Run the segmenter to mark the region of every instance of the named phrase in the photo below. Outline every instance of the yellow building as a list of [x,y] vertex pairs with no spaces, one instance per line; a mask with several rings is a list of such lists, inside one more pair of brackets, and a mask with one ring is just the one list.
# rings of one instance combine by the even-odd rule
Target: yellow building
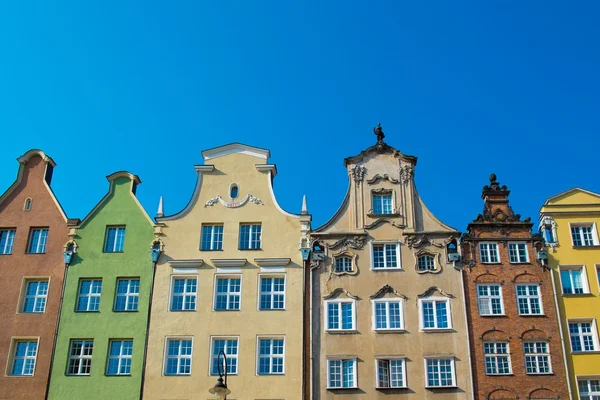
[[273,193],[272,180],[276,173],[276,166],[268,163],[269,151],[236,143],[202,152],[206,164],[195,167],[199,178],[190,202],[183,210],[173,216],[163,216],[162,200],[157,217],[159,236],[163,243],[163,251],[157,265],[150,325],[144,393],[144,399],[175,400],[212,398],[208,391],[217,381],[221,360],[218,356],[221,350],[227,355],[229,399],[302,399],[303,309],[304,268],[299,246],[303,239],[306,244],[310,221],[305,202],[300,215],[288,213],[279,206]]
[[600,223],[600,194],[590,192],[577,187],[549,198],[541,208],[540,229],[544,235],[549,249],[548,263],[553,270],[553,281],[561,319],[563,344],[568,364],[570,389],[573,399],[593,399],[600,398],[600,345],[598,337],[598,324],[600,320],[600,289],[599,285],[600,269],[600,244],[598,230]]

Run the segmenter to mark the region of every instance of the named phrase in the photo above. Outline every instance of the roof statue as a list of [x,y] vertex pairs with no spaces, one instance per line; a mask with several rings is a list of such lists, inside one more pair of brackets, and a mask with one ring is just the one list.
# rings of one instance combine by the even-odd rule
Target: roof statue
[[378,143],[382,143],[384,138],[385,138],[385,135],[383,131],[380,123],[378,123],[378,126],[374,128],[374,133],[377,137],[377,141]]

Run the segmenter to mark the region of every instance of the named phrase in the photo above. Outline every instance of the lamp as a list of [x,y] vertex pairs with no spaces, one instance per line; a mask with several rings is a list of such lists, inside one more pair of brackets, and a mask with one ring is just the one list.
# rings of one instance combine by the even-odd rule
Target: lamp
[[[232,393],[227,387],[227,360],[226,355],[222,349],[217,356],[217,362],[219,377],[214,387],[209,389],[209,393],[213,394],[217,398],[221,399],[226,400],[228,394]],[[223,359],[223,363],[219,362],[222,355]],[[224,375],[225,379],[222,379]]]
[[154,242],[152,247],[150,251],[151,259],[153,263],[157,263],[161,253],[160,246],[160,242],[156,241],[158,242]]

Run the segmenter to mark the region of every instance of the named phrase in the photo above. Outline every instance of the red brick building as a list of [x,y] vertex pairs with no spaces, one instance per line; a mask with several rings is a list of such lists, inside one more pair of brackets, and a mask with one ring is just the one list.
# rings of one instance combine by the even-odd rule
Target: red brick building
[[40,150],[31,150],[19,158],[18,178],[0,198],[0,322],[0,361],[5,370],[0,375],[0,399],[24,399],[31,400],[44,399],[47,384],[65,267],[62,254],[64,246],[68,240],[67,218],[50,187],[55,162]]
[[537,252],[544,245],[540,235],[532,234],[532,224],[529,217],[522,221],[519,215],[514,213],[508,202],[509,189],[496,181],[496,177],[493,173],[490,177],[491,184],[483,187],[484,212],[471,222],[462,238],[463,266],[466,304],[470,333],[475,399],[568,399],[567,380],[555,300],[552,286],[551,271],[538,261]]

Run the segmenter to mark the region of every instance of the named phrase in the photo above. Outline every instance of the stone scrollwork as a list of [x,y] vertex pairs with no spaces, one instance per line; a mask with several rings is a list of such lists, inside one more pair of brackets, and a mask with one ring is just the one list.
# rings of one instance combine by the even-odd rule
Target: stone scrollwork
[[407,300],[407,296],[404,295],[395,290],[392,286],[386,284],[376,292],[369,296],[372,300],[373,299],[383,296],[388,293]]
[[359,298],[358,296],[354,295],[346,290],[342,288],[336,288],[328,294],[323,296],[323,299],[327,300],[335,296],[340,294],[344,294],[347,297],[356,300],[360,299]]
[[451,294],[446,292],[442,289],[436,286],[431,286],[426,290],[422,293],[417,295],[418,298],[422,298],[431,296],[432,294],[436,292],[445,297],[452,298],[455,296]]
[[232,202],[227,202],[219,195],[213,198],[206,201],[204,207],[212,206],[218,202],[222,204],[224,207],[231,208],[235,208],[240,207],[244,205],[249,202],[259,205],[263,204],[262,200],[250,194],[248,194],[242,199],[238,201]]
[[366,169],[364,166],[360,165],[355,165],[351,170],[351,174],[355,182],[359,184],[362,182],[366,174]]
[[414,170],[412,166],[406,165],[400,168],[400,179],[403,184],[406,185],[410,182],[414,174]]
[[410,235],[406,237],[405,242],[409,248],[418,248],[422,246],[431,245],[435,247],[441,248],[445,245],[438,243],[434,242],[428,235],[422,234],[418,234],[416,235]]
[[359,250],[363,248],[366,243],[366,237],[357,235],[351,238],[346,237],[337,241],[333,244],[328,247],[333,250],[341,247],[345,249],[350,248]]
[[387,180],[392,183],[394,184],[398,184],[399,182],[400,181],[391,177],[387,174],[379,175],[381,174],[377,174],[371,179],[367,180],[367,183],[370,184],[374,184],[378,182],[380,180]]

